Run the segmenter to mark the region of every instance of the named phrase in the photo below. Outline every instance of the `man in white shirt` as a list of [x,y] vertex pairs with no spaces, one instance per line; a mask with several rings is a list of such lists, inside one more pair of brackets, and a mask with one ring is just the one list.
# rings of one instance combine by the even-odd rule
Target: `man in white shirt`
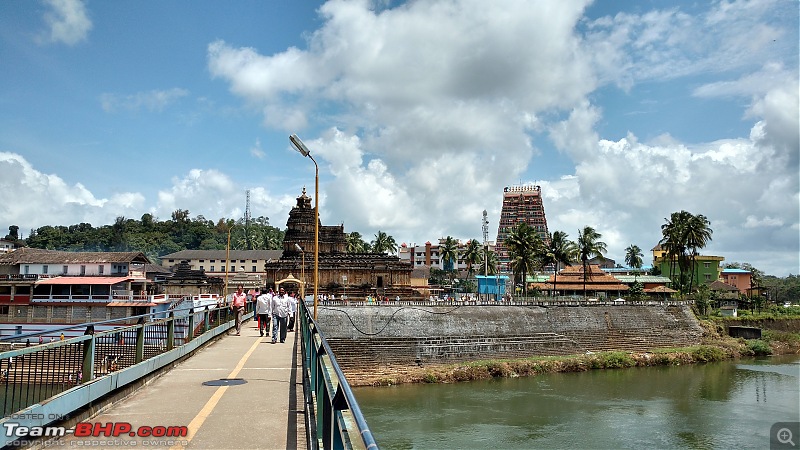
[[289,304],[289,311],[288,326],[287,324],[288,331],[293,332],[294,330],[298,299],[293,292],[288,298]]
[[269,327],[271,319],[271,298],[272,300],[271,290],[268,292],[265,287],[260,296],[257,297],[256,310],[260,335],[263,336],[266,329],[266,335],[269,336]]
[[280,336],[280,343],[285,342],[287,332],[286,328],[287,322],[287,318],[289,314],[289,302],[284,289],[280,287],[278,294],[273,296],[271,304],[272,321],[273,325],[272,338],[272,342],[274,345]]

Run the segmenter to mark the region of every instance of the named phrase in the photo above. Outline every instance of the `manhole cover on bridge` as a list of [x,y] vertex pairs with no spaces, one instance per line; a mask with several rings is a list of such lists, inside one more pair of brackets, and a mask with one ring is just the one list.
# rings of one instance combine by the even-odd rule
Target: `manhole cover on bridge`
[[224,379],[212,380],[201,383],[207,386],[228,386],[239,385],[247,383],[247,381],[241,378],[233,378],[231,379]]

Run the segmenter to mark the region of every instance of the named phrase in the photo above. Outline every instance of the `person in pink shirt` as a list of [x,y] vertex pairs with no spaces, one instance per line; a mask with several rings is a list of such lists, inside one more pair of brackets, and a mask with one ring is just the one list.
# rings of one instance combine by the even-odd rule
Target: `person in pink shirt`
[[233,294],[231,307],[235,315],[235,319],[236,335],[240,335],[242,319],[244,313],[247,297],[243,290],[243,286],[239,285],[236,292]]

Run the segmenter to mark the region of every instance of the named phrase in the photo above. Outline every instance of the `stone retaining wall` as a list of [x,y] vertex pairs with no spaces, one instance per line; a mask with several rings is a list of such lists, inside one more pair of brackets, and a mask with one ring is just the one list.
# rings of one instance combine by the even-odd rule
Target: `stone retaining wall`
[[645,352],[656,348],[688,346],[699,343],[702,330],[688,306],[619,306],[559,307],[499,306],[422,307],[369,306],[349,307],[319,307],[318,322],[336,357],[346,374],[390,369],[396,372],[402,368],[483,359],[517,358],[540,355],[564,355],[614,350]]

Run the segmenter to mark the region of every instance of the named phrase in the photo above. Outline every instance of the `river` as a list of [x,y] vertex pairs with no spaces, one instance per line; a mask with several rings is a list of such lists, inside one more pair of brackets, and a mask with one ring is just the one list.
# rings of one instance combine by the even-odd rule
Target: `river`
[[355,388],[356,397],[373,434],[382,449],[445,449],[622,448],[770,448],[771,427],[777,422],[800,422],[800,357],[795,355],[704,364],[547,374],[538,376],[454,384],[424,384]]

